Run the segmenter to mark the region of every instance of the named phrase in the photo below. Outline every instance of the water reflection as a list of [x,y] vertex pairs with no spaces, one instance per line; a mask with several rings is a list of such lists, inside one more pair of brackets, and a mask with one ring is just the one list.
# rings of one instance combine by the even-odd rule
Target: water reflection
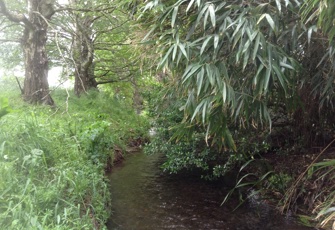
[[186,174],[178,175],[171,175],[163,174],[159,167],[163,157],[159,155],[147,156],[140,153],[130,157],[121,166],[115,167],[110,177],[112,190],[112,201],[113,213],[108,224],[108,229],[119,230],[148,230],[171,229],[180,229],[243,230],[267,229],[276,230],[302,230],[307,228],[299,226],[284,218],[264,210],[265,215],[259,215],[263,211],[248,207],[241,208],[234,212],[231,211],[236,207],[237,201],[232,201],[226,205],[220,206],[221,202],[227,191],[224,187],[213,183],[205,183],[194,176]]

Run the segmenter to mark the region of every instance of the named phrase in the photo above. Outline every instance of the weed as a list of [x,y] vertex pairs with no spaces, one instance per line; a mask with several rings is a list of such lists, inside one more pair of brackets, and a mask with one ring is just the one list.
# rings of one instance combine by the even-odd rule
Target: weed
[[[124,146],[130,137],[143,135],[147,127],[144,119],[135,115],[130,108],[125,107],[116,101],[101,94],[89,94],[78,99],[71,94],[69,100],[65,103],[67,96],[66,91],[56,91],[53,96],[58,106],[55,110],[47,107],[27,105],[12,94],[6,102],[1,104],[1,108],[13,107],[14,111],[0,118],[0,229],[103,229],[106,221],[110,215],[109,203],[111,198],[107,181],[104,175],[104,168],[108,157],[113,157],[113,149],[115,145]],[[130,128],[133,132],[129,132]]]

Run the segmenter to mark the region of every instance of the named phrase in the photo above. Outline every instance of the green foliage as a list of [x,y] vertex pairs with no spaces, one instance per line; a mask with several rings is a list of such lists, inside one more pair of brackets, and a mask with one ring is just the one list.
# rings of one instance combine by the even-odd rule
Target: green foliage
[[304,215],[298,215],[299,221],[302,225],[310,227],[314,227],[314,223],[313,225],[314,219],[312,217]]
[[236,142],[239,147],[237,153],[228,149],[223,150],[217,145],[210,145],[205,141],[206,131],[201,125],[196,125],[188,126],[181,122],[184,120],[183,112],[178,109],[183,106],[184,101],[180,100],[177,95],[171,94],[157,86],[156,91],[151,91],[152,100],[150,104],[157,105],[149,108],[149,115],[154,118],[152,126],[155,134],[151,138],[151,142],[144,148],[147,154],[163,153],[166,157],[166,161],[163,165],[164,170],[173,173],[177,173],[183,170],[189,170],[198,169],[201,173],[203,178],[208,179],[216,179],[226,175],[229,172],[242,165],[251,158],[259,154],[268,150],[269,146],[265,141],[259,141],[255,138],[254,133],[238,131],[234,131],[234,138],[239,141]]
[[[102,169],[94,166],[80,150],[74,138],[65,133],[64,127],[59,127],[55,119],[49,119],[44,115],[24,114],[20,120],[15,113],[2,120],[1,140],[5,140],[2,145],[1,158],[1,182],[0,190],[3,198],[0,206],[1,212],[1,228],[22,229],[93,229],[91,216],[94,209],[104,210],[109,198],[108,187],[103,178]],[[108,217],[108,211],[100,212],[95,212],[94,217],[99,224],[103,224]],[[14,129],[11,124],[15,124]]]
[[335,160],[330,159],[321,162],[315,163],[309,170],[308,175],[309,179],[313,181],[313,185],[318,187],[314,194],[316,200],[319,196],[322,200],[322,203],[316,207],[317,214],[316,219],[319,220],[320,227],[325,227],[331,225],[334,220],[335,214],[335,188],[334,184],[335,178]]
[[[272,1],[259,4],[254,1],[243,3],[236,1],[217,1],[211,0],[189,1],[149,1],[144,5],[141,21],[149,31],[145,39],[149,44],[155,44],[156,52],[160,56],[158,67],[172,75],[168,77],[175,83],[166,85],[185,102],[180,108],[184,113],[183,123],[187,126],[202,125],[206,130],[207,141],[235,151],[237,146],[232,127],[244,128],[253,127],[272,130],[275,112],[278,108],[283,109],[288,121],[294,112],[297,118],[304,111],[305,115],[297,119],[299,133],[306,133],[305,129],[316,123],[321,126],[325,123],[333,124],[331,114],[324,120],[316,120],[323,114],[333,113],[334,103],[334,48],[323,41],[328,39],[318,31],[314,19],[307,22],[301,19],[304,6],[309,5],[314,9],[314,2],[321,2],[328,13],[333,5],[327,1]],[[332,24],[333,16],[328,15],[328,25]],[[310,142],[311,138],[306,137]]]
[[236,150],[229,125],[230,122],[235,121],[248,125],[252,124],[262,126],[268,124],[271,128],[271,119],[268,104],[272,97],[272,91],[282,95],[286,98],[294,99],[294,91],[292,84],[300,66],[286,46],[296,48],[297,44],[289,44],[293,34],[288,32],[293,28],[286,21],[298,14],[299,8],[289,0],[284,3],[280,1],[263,4],[251,3],[245,5],[232,1],[225,2],[217,1],[191,1],[187,3],[183,0],[175,2],[149,1],[144,8],[144,18],[151,9],[152,22],[150,26],[151,30],[147,38],[156,41],[158,52],[162,55],[159,66],[171,70],[178,84],[175,90],[186,99],[183,108],[185,115],[185,122],[192,124],[203,124],[206,128],[206,137],[216,144]]
[[[177,140],[176,144],[165,141],[161,146],[168,156],[168,166],[178,170],[188,164],[196,165],[198,155],[203,156],[201,168],[205,168],[207,153],[214,151],[216,164],[212,168],[215,175],[224,174],[228,164],[243,169],[258,162],[255,155],[270,150],[274,145],[289,152],[308,147],[326,145],[333,137],[335,90],[334,72],[335,50],[333,46],[334,30],[334,1],[322,0],[303,0],[250,1],[183,0],[175,1],[151,0],[144,4],[140,20],[149,32],[144,39],[147,44],[154,45],[159,56],[158,65],[166,74],[164,88],[171,90],[164,95],[165,104],[176,103],[174,113],[179,115],[178,123],[159,131],[168,134],[169,139]],[[290,183],[290,176],[283,174],[271,174],[271,168],[260,172],[254,169],[241,171],[235,187],[226,198],[236,190],[245,190],[252,187],[256,193],[261,192],[265,186],[282,194]],[[333,185],[330,191],[314,194],[318,197],[322,194],[326,202],[320,215],[328,220],[333,218]],[[295,187],[292,192],[295,196],[293,203],[304,194],[307,189],[312,189],[312,184],[303,184],[298,192]],[[199,136],[204,138],[200,148],[191,141]],[[274,131],[268,138],[264,130]],[[315,203],[305,200],[309,204],[315,208]],[[209,147],[208,151],[203,152],[204,146]],[[326,180],[334,181],[332,176]],[[310,197],[314,202],[316,197]],[[318,31],[319,26],[323,32]]]
[[[21,65],[22,67],[23,63],[22,64],[23,57],[21,47],[20,48],[19,43],[11,42],[6,42],[5,45],[2,45],[0,51],[0,59],[2,66],[3,69],[5,69],[9,70]],[[20,39],[21,34],[17,34],[20,29],[21,28],[11,28],[12,30],[14,29],[15,31],[11,31],[3,34],[9,35],[9,34],[13,35],[14,33],[14,38],[11,39],[17,40]]]
[[[239,171],[239,175],[237,176],[237,180],[234,188],[229,191],[225,197],[222,203],[223,204],[229,199],[231,195],[237,191],[238,191],[240,200],[240,204],[234,209],[236,209],[246,201],[251,198],[252,198],[260,193],[264,190],[262,186],[273,173],[273,171],[267,170],[264,172],[259,173],[261,174],[254,172],[245,172],[248,168],[249,167],[256,162],[257,166],[260,162],[254,159],[250,159],[252,160],[247,161],[240,167]],[[245,199],[242,195],[247,192],[245,191],[251,191],[247,196]]]
[[18,81],[22,87],[23,85],[23,80],[25,80],[21,77],[18,77],[16,78],[13,72],[15,71],[15,70],[13,71],[5,71],[3,72],[4,76],[0,76],[0,88],[1,96],[12,97],[13,95],[16,100],[18,98],[14,96],[20,93],[19,90],[19,88]]
[[183,130],[175,127],[183,120],[183,112],[178,111],[177,107],[182,105],[182,102],[176,98],[173,104],[170,100],[165,100],[164,93],[159,91],[162,88],[158,87],[155,91],[151,91],[149,104],[158,106],[149,107],[149,116],[153,117],[154,119],[152,126],[155,134],[151,138],[151,142],[145,146],[145,152],[148,154],[153,154],[162,153],[166,155],[167,159],[163,166],[163,168],[171,173],[176,173],[184,169],[190,170],[195,168],[200,169],[205,173],[212,170],[208,163],[210,161],[215,160],[217,155],[210,151],[210,148],[205,144],[203,136],[204,134],[198,131],[194,133],[191,137],[179,139],[177,141],[172,139],[176,130]]
[[303,5],[302,9],[302,13],[303,19],[306,23],[314,21],[318,21],[317,22],[318,27],[322,29],[322,30],[329,38],[331,42],[332,42],[335,35],[334,20],[335,19],[333,13],[335,9],[335,5],[334,1],[330,0],[306,0]]
[[271,190],[272,191],[280,192],[281,194],[285,194],[286,190],[288,189],[290,184],[292,181],[292,177],[289,175],[285,173],[279,172],[281,173],[271,175],[268,179],[267,184],[267,188]]
[[145,131],[145,120],[135,115],[133,111],[102,93],[92,92],[85,96],[78,98],[63,91],[55,91],[53,95],[59,107],[54,110],[43,106],[28,106],[18,98],[11,96],[8,101],[9,106],[15,110],[0,120],[0,171],[1,175],[0,186],[0,229],[105,229],[105,224],[110,215],[109,203],[110,199],[109,187],[104,171],[108,160],[113,158],[113,149],[115,145],[124,146],[130,138],[141,136]]
[[9,113],[10,112],[10,108],[8,102],[8,98],[1,98],[0,96],[0,118]]

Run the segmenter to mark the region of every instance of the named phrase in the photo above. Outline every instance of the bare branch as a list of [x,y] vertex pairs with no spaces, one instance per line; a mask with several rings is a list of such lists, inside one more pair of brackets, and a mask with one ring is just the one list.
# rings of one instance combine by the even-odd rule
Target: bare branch
[[98,6],[94,8],[88,9],[90,8],[80,8],[68,7],[64,7],[63,6],[59,7],[60,8],[54,10],[55,12],[68,11],[85,12],[99,12],[112,10],[112,13],[115,9],[116,11],[116,7],[112,6],[114,7],[108,7],[99,9],[99,6]]
[[0,0],[0,13],[4,15],[7,19],[13,22],[18,23],[22,22],[23,23],[27,26],[32,27],[32,24],[24,14],[17,14],[16,12],[12,12],[8,10],[3,0]]
[[106,84],[110,83],[123,82],[131,81],[131,78],[132,74],[130,74],[122,78],[115,79],[111,79],[97,82],[98,86],[100,84]]
[[0,39],[0,43],[12,42],[13,43],[20,43],[20,40],[16,40],[6,39]]

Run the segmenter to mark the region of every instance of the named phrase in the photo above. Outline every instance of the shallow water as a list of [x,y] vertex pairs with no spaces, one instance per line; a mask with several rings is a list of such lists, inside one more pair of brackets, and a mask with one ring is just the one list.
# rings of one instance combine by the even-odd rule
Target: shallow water
[[142,153],[138,153],[131,156],[120,165],[115,167],[110,175],[111,185],[113,213],[107,225],[109,230],[148,230],[171,229],[199,229],[203,230],[207,229],[234,230],[271,230],[298,230],[311,229],[296,224],[292,218],[285,218],[281,216],[269,207],[263,204],[259,205],[255,204],[246,205],[233,212],[237,204],[237,201],[232,200],[227,204],[220,206],[228,190],[221,185],[200,180],[199,176],[183,174],[181,175],[171,175],[163,173],[159,166],[163,161],[162,156],[158,155],[148,156]]

